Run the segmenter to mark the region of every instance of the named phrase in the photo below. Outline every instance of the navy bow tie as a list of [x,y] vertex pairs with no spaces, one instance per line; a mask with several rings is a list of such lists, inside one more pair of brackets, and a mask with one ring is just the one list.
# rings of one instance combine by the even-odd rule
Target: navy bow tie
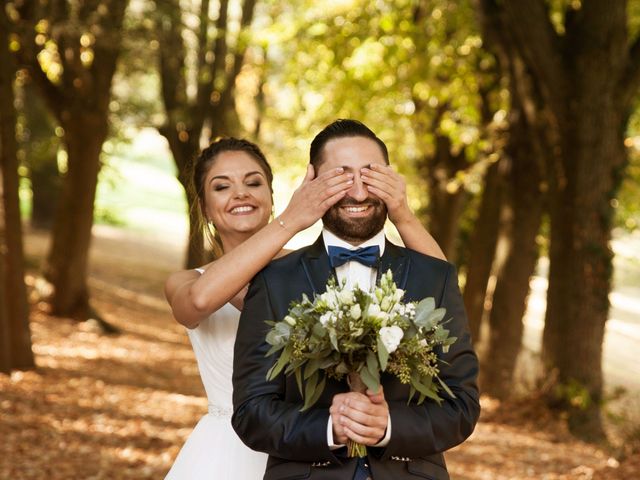
[[335,246],[328,246],[328,252],[331,265],[334,268],[340,266],[349,261],[356,261],[368,267],[377,267],[380,255],[380,249],[378,245],[350,250],[346,248]]

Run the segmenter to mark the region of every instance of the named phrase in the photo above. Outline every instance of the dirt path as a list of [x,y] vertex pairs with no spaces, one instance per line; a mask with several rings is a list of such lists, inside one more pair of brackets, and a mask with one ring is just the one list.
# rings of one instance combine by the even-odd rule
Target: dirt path
[[[160,291],[166,274],[180,265],[181,249],[168,242],[103,227],[96,229],[90,281],[94,305],[108,321],[121,328],[123,333],[117,336],[101,336],[87,323],[79,325],[70,320],[50,318],[38,305],[34,306],[32,328],[38,368],[35,372],[15,373],[9,377],[0,374],[0,479],[157,479],[163,477],[195,423],[206,411],[206,402],[191,349],[183,329],[173,321]],[[529,405],[501,405],[483,398],[483,417],[471,439],[446,456],[453,479],[467,480],[536,479],[632,479],[640,467],[639,458],[626,459],[622,465],[604,450],[572,440],[556,421]],[[45,252],[46,242],[42,236],[28,235],[27,251],[32,260]]]

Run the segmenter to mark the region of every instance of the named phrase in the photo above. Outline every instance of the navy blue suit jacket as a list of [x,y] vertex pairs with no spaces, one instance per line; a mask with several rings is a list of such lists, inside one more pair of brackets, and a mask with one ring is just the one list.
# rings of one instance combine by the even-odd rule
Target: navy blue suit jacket
[[[317,403],[309,410],[301,413],[302,401],[294,378],[281,375],[273,381],[266,381],[266,374],[278,356],[264,357],[270,346],[264,340],[269,327],[264,320],[280,320],[284,318],[292,301],[299,301],[303,294],[323,293],[330,275],[334,275],[321,236],[315,243],[272,262],[253,279],[246,297],[235,346],[233,376],[233,428],[248,447],[270,454],[264,480],[289,479],[312,479],[317,480],[352,479],[355,468],[355,459],[345,458],[344,449],[333,451],[327,446],[327,427],[332,396],[349,390],[346,383],[328,379],[325,389]],[[407,403],[410,388],[391,375],[383,374],[381,378],[391,417],[391,439],[385,448],[368,448],[370,467],[374,480],[386,480],[423,478],[445,480],[449,478],[442,453],[465,440],[472,433],[480,412],[477,383],[478,361],[472,346],[465,310],[458,286],[455,268],[447,262],[399,247],[387,241],[378,272],[392,270],[395,283],[406,291],[404,301],[414,301],[434,296],[437,306],[447,308],[447,327],[457,339],[446,354],[439,352],[442,360],[440,375],[456,396],[451,398],[443,392],[444,402],[440,405],[428,399],[418,406],[415,402]]]

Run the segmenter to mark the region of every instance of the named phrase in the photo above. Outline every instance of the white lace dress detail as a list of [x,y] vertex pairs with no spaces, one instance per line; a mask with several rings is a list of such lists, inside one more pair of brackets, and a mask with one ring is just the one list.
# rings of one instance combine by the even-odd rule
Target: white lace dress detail
[[187,330],[196,358],[200,374],[208,399],[208,413],[198,423],[180,452],[166,479],[173,480],[211,479],[222,480],[255,480],[263,477],[267,458],[266,454],[253,451],[246,447],[237,436],[230,423],[232,411],[232,380],[233,352],[240,312],[232,305],[228,303],[204,321],[195,329]]

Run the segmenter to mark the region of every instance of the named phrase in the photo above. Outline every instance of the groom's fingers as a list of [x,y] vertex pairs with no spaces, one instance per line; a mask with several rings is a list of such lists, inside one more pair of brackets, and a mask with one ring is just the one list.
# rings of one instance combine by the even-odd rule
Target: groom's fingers
[[[373,429],[363,429],[359,426],[353,427],[345,426],[344,430],[348,438],[358,443],[365,445],[372,446],[378,444],[384,436],[385,430]],[[361,430],[356,430],[357,427]]]
[[339,421],[342,425],[345,433],[351,439],[367,445],[376,445],[384,436],[388,422],[388,405],[384,402],[380,404],[375,404],[362,394],[356,394],[345,399],[343,404],[338,408],[341,415]]

